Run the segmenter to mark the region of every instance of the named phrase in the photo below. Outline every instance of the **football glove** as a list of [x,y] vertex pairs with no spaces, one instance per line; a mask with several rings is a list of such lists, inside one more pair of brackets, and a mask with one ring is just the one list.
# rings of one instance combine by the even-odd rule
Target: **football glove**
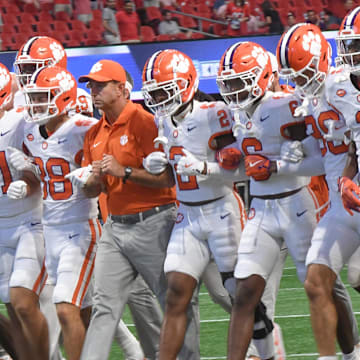
[[199,175],[206,175],[207,173],[207,166],[206,162],[202,161],[201,161],[195,157],[192,153],[187,150],[183,148],[182,151],[184,154],[184,156],[182,156],[177,164],[177,168],[176,172],[180,175],[188,176]]
[[271,176],[270,167],[271,163],[269,159],[261,155],[249,155],[245,157],[245,165],[246,175],[253,178],[254,180],[258,181],[262,181],[266,180]]
[[220,150],[217,151],[216,155],[216,159],[220,166],[225,169],[228,170],[234,170],[238,168],[240,164],[242,155],[241,151],[236,148],[232,147],[228,148],[224,148]]
[[78,187],[83,188],[88,180],[92,173],[92,165],[87,165],[89,166],[79,168],[74,170],[66,175],[65,174],[65,178],[70,180],[73,185]]
[[309,113],[309,100],[306,98],[304,98],[302,104],[299,106],[294,110],[294,117],[304,117],[308,115]]
[[143,159],[143,167],[150,173],[156,175],[161,173],[165,171],[167,167],[168,163],[165,153],[160,151],[150,153],[146,158]]
[[27,194],[27,186],[26,182],[22,180],[18,180],[11,183],[10,184],[7,191],[7,196],[12,199],[15,200],[19,200],[25,198]]
[[282,145],[281,147],[280,154],[282,160],[290,162],[296,163],[302,160],[304,157],[303,147],[301,142],[299,141],[285,141]]
[[345,132],[349,130],[345,125],[340,123],[340,122],[332,120],[325,120],[324,123],[325,125],[328,129],[328,133],[323,135],[324,139],[327,141],[338,141],[342,142],[346,140]]
[[338,188],[341,195],[342,200],[344,208],[352,217],[353,215],[353,210],[360,213],[360,199],[359,197],[360,193],[360,189],[350,178],[343,176],[338,179]]

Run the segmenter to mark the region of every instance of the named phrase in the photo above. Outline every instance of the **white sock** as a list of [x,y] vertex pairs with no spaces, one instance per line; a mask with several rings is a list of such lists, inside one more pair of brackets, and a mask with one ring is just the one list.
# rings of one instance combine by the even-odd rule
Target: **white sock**
[[356,360],[357,358],[357,352],[355,348],[354,349],[351,353],[347,354],[343,354],[342,357],[343,360]]
[[338,358],[335,354],[334,356],[326,356],[318,357],[318,360],[338,360]]
[[115,333],[115,339],[118,343],[122,349],[124,353],[126,359],[133,360],[140,360],[144,359],[144,355],[139,343],[135,337],[128,329],[122,320],[120,320]]

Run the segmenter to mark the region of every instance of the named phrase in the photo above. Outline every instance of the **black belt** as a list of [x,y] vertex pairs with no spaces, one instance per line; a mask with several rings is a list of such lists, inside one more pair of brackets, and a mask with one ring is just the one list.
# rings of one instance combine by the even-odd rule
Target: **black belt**
[[208,204],[216,201],[223,198],[224,196],[220,197],[214,199],[208,200],[197,202],[189,202],[179,201],[183,204],[187,206],[200,206]]
[[255,195],[252,197],[266,200],[269,199],[279,199],[287,197],[297,193],[298,192],[303,188],[298,188],[298,189],[291,191],[277,194],[267,195]]
[[176,204],[174,203],[170,203],[165,205],[157,206],[151,209],[147,210],[146,211],[137,213],[124,215],[110,215],[111,220],[122,224],[135,224],[142,221],[151,216],[171,208],[176,206]]

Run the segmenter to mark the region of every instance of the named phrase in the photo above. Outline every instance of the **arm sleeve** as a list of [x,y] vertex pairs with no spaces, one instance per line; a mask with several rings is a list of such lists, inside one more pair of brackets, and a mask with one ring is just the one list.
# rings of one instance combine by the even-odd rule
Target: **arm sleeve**
[[245,171],[244,162],[242,161],[240,165],[237,169],[233,171],[229,170],[226,170],[220,166],[217,162],[209,162],[207,163],[208,171],[208,175],[215,177],[223,178],[224,179],[233,181],[233,182],[249,180],[249,178],[245,175]]

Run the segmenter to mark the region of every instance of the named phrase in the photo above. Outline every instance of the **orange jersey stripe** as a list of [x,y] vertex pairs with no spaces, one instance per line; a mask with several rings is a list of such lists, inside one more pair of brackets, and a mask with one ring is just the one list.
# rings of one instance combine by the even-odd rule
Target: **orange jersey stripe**
[[45,264],[45,260],[44,258],[43,263],[40,272],[36,280],[32,289],[32,291],[38,294],[39,294],[42,288],[41,284],[45,283],[45,280],[47,277]]
[[233,191],[234,194],[239,206],[240,211],[240,215],[241,229],[242,231],[244,229],[247,218],[245,209],[243,201],[240,196],[236,191]]
[[[85,256],[85,259],[82,266],[79,279],[72,299],[72,303],[76,305],[76,300],[78,297],[82,284],[83,281],[86,275],[86,274],[93,250],[94,247],[96,242],[96,234],[95,227],[92,220],[88,220],[91,232],[91,242],[89,247]],[[90,270],[87,277],[81,298],[82,299],[87,290],[87,286],[90,280],[92,273],[93,266],[91,264]],[[81,301],[80,304],[78,305],[81,305]]]

